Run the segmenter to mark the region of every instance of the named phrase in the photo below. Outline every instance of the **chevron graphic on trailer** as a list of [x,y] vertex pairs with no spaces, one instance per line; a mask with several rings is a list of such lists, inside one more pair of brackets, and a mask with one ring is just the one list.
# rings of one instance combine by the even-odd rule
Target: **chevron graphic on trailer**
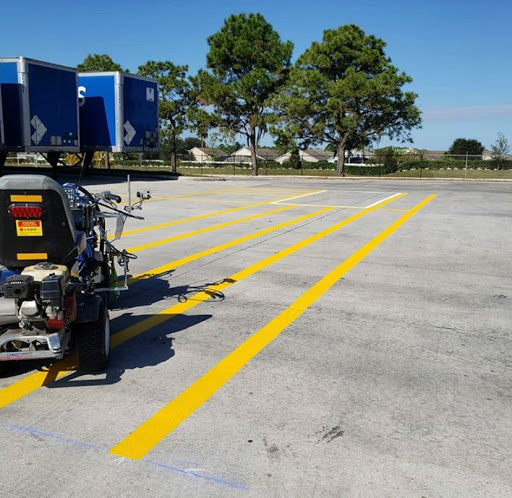
[[136,134],[136,131],[129,121],[126,121],[125,125],[124,123],[124,128],[126,132],[126,134],[124,138],[126,145],[130,145],[132,141]]
[[34,115],[34,116],[31,121],[31,125],[35,130],[31,137],[32,142],[36,145],[40,145],[39,144],[47,131],[47,129],[43,122],[41,121],[37,115]]

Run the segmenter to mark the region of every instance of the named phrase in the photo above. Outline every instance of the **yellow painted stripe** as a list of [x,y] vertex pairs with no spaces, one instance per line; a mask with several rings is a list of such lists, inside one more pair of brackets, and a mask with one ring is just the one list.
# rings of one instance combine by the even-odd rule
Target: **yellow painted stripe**
[[432,195],[421,202],[362,247],[305,292],[286,309],[247,340],[173,400],[109,451],[115,455],[130,458],[142,458],[234,376],[253,358],[267,346],[284,330],[298,318],[337,282],[423,207],[436,196]]
[[[264,205],[268,205],[268,202],[258,202],[249,204],[239,207],[202,215],[187,218],[164,223],[147,227],[122,232],[124,237],[130,235],[154,230],[173,226],[181,224],[200,220],[223,215],[228,214],[247,209]],[[110,239],[114,238],[113,234],[112,236],[107,237]]]
[[153,316],[131,326],[119,332],[112,337],[112,343],[114,347],[119,345],[159,324],[187,311],[236,283],[249,277],[275,263],[337,231],[351,223],[401,197],[406,194],[401,194],[400,196],[385,201],[373,207],[360,212],[289,247],[258,262],[211,286],[206,289],[195,294],[183,302],[174,305],[164,310]]
[[129,248],[128,252],[140,252],[140,251],[156,247],[173,242],[185,239],[194,236],[210,232],[249,221],[253,220],[272,214],[293,208],[293,206],[287,206],[283,208],[272,210],[247,217],[216,225],[193,231],[183,234],[171,237],[157,241]]
[[36,372],[7,387],[3,388],[0,392],[0,409],[10,404],[28,394],[42,387],[71,373],[76,370],[76,361],[72,358],[67,358],[57,362],[48,369],[44,369]]
[[40,195],[11,195],[10,197],[10,201],[13,202],[42,202],[42,196]]
[[[218,292],[222,291],[237,282],[242,280],[279,261],[370,213],[379,209],[405,195],[401,194],[401,196],[386,200],[379,204],[358,213],[310,237],[258,262],[239,272],[189,297],[186,301],[176,304],[113,335],[111,341],[112,349],[121,345],[133,338],[189,310],[214,296]],[[45,384],[46,377],[39,371],[8,387],[0,390],[0,408],[4,407],[29,394]],[[59,378],[68,373],[61,368],[62,360],[52,365],[53,378]]]
[[324,208],[314,212],[277,225],[234,240],[205,250],[152,269],[137,275],[132,276],[128,282],[131,284],[160,275],[174,269],[212,254],[217,253],[244,243],[265,235],[306,220],[332,210],[334,208]]
[[48,258],[47,253],[17,253],[17,258],[19,261],[34,260],[47,260]]

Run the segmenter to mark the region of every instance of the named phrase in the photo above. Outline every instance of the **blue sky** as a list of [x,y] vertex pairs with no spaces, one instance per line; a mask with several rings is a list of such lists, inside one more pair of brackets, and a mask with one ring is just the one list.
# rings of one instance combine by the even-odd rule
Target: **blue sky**
[[22,1],[4,0],[0,8],[2,23],[0,34],[1,56],[24,56],[75,66],[89,53],[108,53],[117,62],[133,71],[146,60],[170,60],[178,64],[188,64],[192,73],[205,66],[207,48],[206,38],[221,28],[224,18],[233,13],[261,12],[283,39],[294,41],[294,59],[315,40],[320,40],[323,30],[353,23],[388,42],[387,52],[397,67],[410,75],[415,80],[409,88],[419,94],[418,104],[423,112],[423,128],[414,132],[414,146],[431,149],[446,149],[456,137],[477,138],[488,148],[501,131],[512,141],[512,2],[503,0],[460,0],[386,1],[370,0],[334,1],[329,0],[305,1],[299,0],[261,1],[231,0],[222,2],[169,0],[92,0],[77,2],[58,0],[26,0]]

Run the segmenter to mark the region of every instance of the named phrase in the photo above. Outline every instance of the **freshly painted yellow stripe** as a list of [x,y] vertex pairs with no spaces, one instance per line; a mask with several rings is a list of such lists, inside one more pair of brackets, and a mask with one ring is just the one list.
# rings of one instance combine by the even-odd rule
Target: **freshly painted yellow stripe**
[[137,275],[132,276],[129,281],[129,285],[139,281],[151,278],[207,256],[236,246],[254,239],[306,220],[332,210],[334,208],[324,208],[314,212],[277,225],[234,240],[191,255],[152,269]]
[[71,373],[76,370],[76,361],[72,358],[67,358],[64,360],[58,361],[48,369],[40,370],[0,390],[0,409],[10,404],[28,394],[46,385]]
[[109,451],[115,455],[134,459],[142,458],[234,376],[253,358],[267,346],[284,330],[298,318],[337,282],[423,207],[436,196],[432,195],[421,202],[362,247],[305,292],[286,309],[243,343],[193,384]]
[[[290,247],[265,259],[193,295],[183,302],[176,304],[113,335],[111,341],[112,349],[121,345],[133,338],[187,311],[209,299],[217,293],[242,280],[304,248],[368,214],[400,198],[395,197],[358,213]],[[0,408],[4,407],[29,394],[45,384],[46,376],[39,371],[8,387],[0,390]],[[68,374],[65,367],[60,366],[65,362],[59,361],[52,366],[52,379],[56,379]]]
[[[270,204],[267,202],[258,202],[249,204],[239,207],[202,215],[195,216],[151,226],[132,230],[123,232],[123,236],[126,236],[143,232],[145,232],[177,225],[209,218],[224,215],[251,208]],[[107,237],[110,239],[114,238],[113,234],[112,236]]]
[[[112,337],[112,343],[113,347],[117,346],[142,333],[157,325],[185,312],[203,302],[234,284],[249,277],[258,272],[315,242],[337,231],[351,223],[395,200],[399,197],[395,197],[366,210],[360,212],[289,247],[258,262],[212,285],[206,289],[195,294],[182,303],[176,304],[164,310],[153,316],[123,330],[119,332]],[[401,193],[400,197],[405,195]]]
[[272,210],[247,217],[216,225],[193,231],[184,234],[178,235],[157,241],[129,248],[128,252],[137,252],[180,240],[182,240],[194,236],[210,232],[256,219],[272,214],[293,208],[293,206],[287,206],[283,208]]
[[34,260],[47,260],[48,258],[47,253],[17,253],[17,258],[19,261]]
[[11,195],[10,197],[10,201],[13,202],[42,202],[42,196],[40,195]]

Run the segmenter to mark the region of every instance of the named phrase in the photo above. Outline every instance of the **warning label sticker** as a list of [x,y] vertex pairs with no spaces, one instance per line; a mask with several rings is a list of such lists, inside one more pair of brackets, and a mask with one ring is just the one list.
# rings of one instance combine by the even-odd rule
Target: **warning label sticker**
[[18,237],[29,236],[43,236],[43,232],[42,223],[40,220],[27,221],[23,220],[16,220],[16,228]]

